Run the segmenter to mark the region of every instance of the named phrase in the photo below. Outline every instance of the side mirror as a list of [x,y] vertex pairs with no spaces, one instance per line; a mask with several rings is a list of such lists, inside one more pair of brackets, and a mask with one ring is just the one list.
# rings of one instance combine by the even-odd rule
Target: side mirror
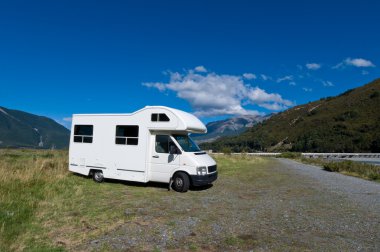
[[169,154],[181,154],[180,150],[173,144],[169,146]]

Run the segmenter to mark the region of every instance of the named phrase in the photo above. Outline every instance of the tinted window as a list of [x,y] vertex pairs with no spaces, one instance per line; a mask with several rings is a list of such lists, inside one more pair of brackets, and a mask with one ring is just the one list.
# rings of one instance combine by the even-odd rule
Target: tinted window
[[139,130],[139,126],[135,125],[120,125],[116,126],[116,133],[115,144],[130,145],[138,145],[138,138]]
[[92,137],[88,137],[84,136],[83,139],[83,143],[92,143]]
[[163,122],[170,121],[169,117],[165,114],[159,114],[159,121],[165,121]]
[[74,136],[74,142],[82,142],[82,136]]
[[138,145],[138,138],[127,138],[127,145]]
[[151,121],[158,121],[158,114],[152,114],[151,117]]
[[117,126],[116,129],[116,136],[121,137],[138,137],[138,133],[139,127],[134,125],[135,126]]
[[175,153],[180,154],[180,152],[175,143],[171,140],[170,136],[166,135],[156,135],[155,150],[158,153],[169,153],[171,145],[175,146],[177,152]]
[[167,135],[156,135],[156,138],[155,149],[157,153],[169,153],[169,136]]
[[162,122],[166,122],[170,121],[169,117],[165,114],[164,113],[156,114],[158,113],[154,113],[152,114],[151,115],[151,121],[155,122],[159,121]]
[[75,125],[74,128],[74,136],[73,141],[79,143],[92,143],[93,139],[93,125]]
[[116,138],[115,143],[118,144],[126,144],[126,138]]
[[92,136],[93,134],[93,125],[75,125],[74,128],[74,135],[85,135]]

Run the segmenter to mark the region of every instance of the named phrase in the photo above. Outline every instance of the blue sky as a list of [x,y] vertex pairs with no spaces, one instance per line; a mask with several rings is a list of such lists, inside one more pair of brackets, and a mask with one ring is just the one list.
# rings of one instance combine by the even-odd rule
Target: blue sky
[[148,105],[165,105],[185,110],[197,114],[204,122],[241,114],[260,114],[274,112],[323,97],[336,95],[348,89],[362,85],[380,77],[380,2],[367,0],[357,1],[285,1],[180,1],[18,1],[0,1],[0,105],[50,117],[67,126],[72,113],[100,113],[131,112]]

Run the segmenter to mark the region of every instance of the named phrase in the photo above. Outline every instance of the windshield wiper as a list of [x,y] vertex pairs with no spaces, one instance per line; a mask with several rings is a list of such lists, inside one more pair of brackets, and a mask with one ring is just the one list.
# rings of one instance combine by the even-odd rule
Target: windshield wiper
[[203,155],[207,153],[204,151],[200,152],[196,152],[193,154],[198,155]]

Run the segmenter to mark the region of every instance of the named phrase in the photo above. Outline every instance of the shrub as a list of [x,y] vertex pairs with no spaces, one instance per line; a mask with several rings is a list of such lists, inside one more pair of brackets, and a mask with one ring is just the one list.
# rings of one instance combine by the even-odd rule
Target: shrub
[[377,91],[373,92],[370,96],[371,100],[372,99],[376,98],[380,96],[380,93]]
[[380,166],[377,166],[358,162],[350,161],[344,161],[340,162],[332,162],[324,164],[323,169],[327,171],[334,172],[339,172],[348,173],[357,176],[372,180],[376,180],[380,179]]
[[231,148],[227,147],[223,147],[221,150],[221,152],[227,155],[230,155],[232,153]]

